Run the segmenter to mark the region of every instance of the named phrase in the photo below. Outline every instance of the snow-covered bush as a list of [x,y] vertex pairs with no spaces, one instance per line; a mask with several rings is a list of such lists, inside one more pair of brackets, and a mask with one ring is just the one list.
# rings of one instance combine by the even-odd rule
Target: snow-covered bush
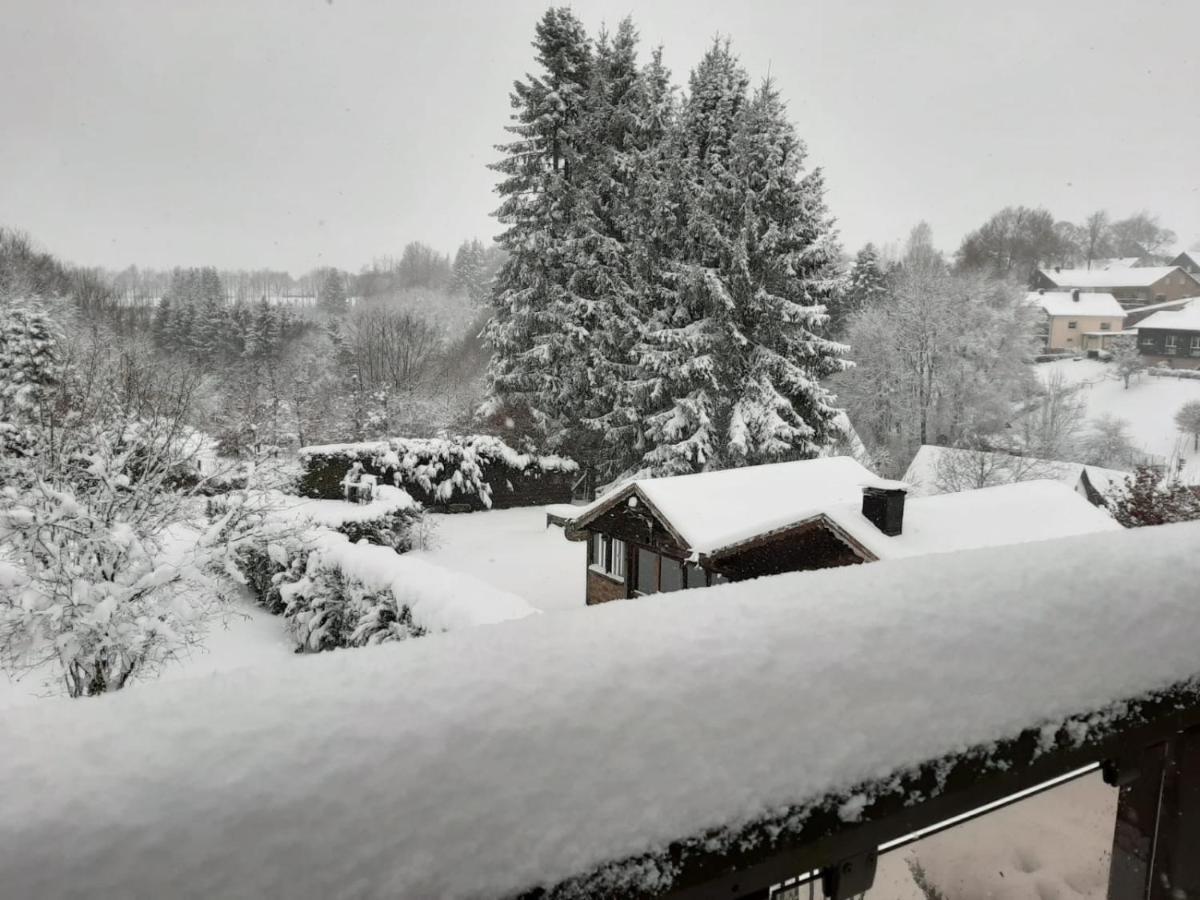
[[352,472],[377,477],[380,483],[401,487],[428,506],[469,505],[473,510],[569,501],[578,464],[562,457],[520,453],[494,436],[477,435],[452,438],[394,438],[382,441],[309,447],[301,449],[301,460],[304,470],[300,483],[303,495],[330,499],[344,497],[347,475]]
[[1115,519],[1125,527],[1130,528],[1200,520],[1200,492],[1192,486],[1184,484],[1168,473],[1165,467],[1137,466],[1133,475],[1127,477],[1123,484],[1114,485],[1106,497],[1106,504]]
[[[0,454],[0,558],[7,572],[0,587],[0,664],[14,674],[49,674],[74,697],[114,691],[155,670],[183,648],[200,641],[205,620],[223,600],[225,582],[213,578],[230,548],[218,531],[197,535],[191,525],[195,510],[197,436],[186,426],[197,378],[177,368],[157,365],[135,347],[116,347],[107,335],[92,332],[80,339],[55,328],[47,314],[32,304],[0,304],[4,364],[0,371],[0,398],[9,436],[19,435],[21,445]],[[34,336],[36,354],[12,335]],[[35,368],[21,363],[21,358],[38,360]]]

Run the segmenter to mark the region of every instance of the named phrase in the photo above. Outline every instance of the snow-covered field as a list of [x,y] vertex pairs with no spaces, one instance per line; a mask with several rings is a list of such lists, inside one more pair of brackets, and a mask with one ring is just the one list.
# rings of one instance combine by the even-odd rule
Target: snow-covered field
[[543,611],[582,608],[585,604],[586,543],[566,541],[561,528],[554,526],[546,527],[544,510],[541,506],[464,514],[429,516],[434,525],[431,549],[413,553],[448,569],[462,572],[523,597],[533,606]]
[[1135,445],[1144,453],[1170,460],[1179,458],[1184,461],[1184,478],[1192,483],[1200,483],[1200,454],[1194,450],[1191,436],[1181,434],[1175,426],[1174,417],[1178,409],[1186,402],[1200,399],[1200,380],[1152,376],[1148,374],[1134,376],[1128,389],[1113,374],[1113,366],[1096,360],[1067,360],[1037,365],[1036,372],[1044,379],[1059,371],[1069,382],[1081,385],[1080,396],[1086,401],[1088,418],[1092,419],[1107,413],[1127,421]]

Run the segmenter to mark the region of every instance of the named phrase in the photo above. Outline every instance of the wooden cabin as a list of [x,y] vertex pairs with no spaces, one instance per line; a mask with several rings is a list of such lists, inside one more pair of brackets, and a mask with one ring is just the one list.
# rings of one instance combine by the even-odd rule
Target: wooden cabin
[[635,480],[616,487],[563,523],[567,539],[587,541],[586,601],[589,605],[776,574],[857,564],[883,559],[1020,542],[1118,528],[1114,520],[1065,485],[1054,481],[1033,481],[909,500],[904,483],[882,480],[849,457],[834,457],[664,478]]

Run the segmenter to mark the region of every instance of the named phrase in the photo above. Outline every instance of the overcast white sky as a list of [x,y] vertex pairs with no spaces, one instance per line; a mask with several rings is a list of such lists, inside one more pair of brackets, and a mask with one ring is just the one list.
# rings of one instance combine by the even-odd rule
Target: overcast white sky
[[[352,269],[417,239],[451,252],[462,238],[494,236],[493,144],[502,139],[511,81],[530,69],[532,27],[547,4],[531,0],[404,2],[377,0],[79,0],[19,0],[6,4],[0,47],[0,224],[27,229],[45,247],[77,264],[98,265],[273,267],[300,272],[325,263]],[[774,75],[815,164],[825,167],[831,205],[847,248],[899,240],[922,217],[946,250],[993,212],[1008,204],[1046,205],[1059,218],[1079,219],[1100,206],[1118,215],[1149,208],[1187,244],[1200,241],[1200,1],[1122,2],[1041,0],[884,2],[673,0],[652,2],[573,2],[590,29],[633,12],[647,48],[661,41],[679,84],[715,34],[728,34],[752,76]]]

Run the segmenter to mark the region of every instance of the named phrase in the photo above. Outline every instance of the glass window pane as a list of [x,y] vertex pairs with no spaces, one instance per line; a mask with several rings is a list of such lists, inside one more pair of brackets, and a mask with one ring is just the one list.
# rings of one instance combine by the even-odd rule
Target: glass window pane
[[657,565],[658,559],[657,554],[639,546],[637,558],[637,591],[644,593],[652,593],[657,591]]
[[660,590],[665,592],[683,589],[683,564],[679,561],[663,557],[661,561]]
[[621,578],[625,577],[625,544],[622,540],[613,539],[611,542],[611,559],[612,563],[610,571],[614,575]]

